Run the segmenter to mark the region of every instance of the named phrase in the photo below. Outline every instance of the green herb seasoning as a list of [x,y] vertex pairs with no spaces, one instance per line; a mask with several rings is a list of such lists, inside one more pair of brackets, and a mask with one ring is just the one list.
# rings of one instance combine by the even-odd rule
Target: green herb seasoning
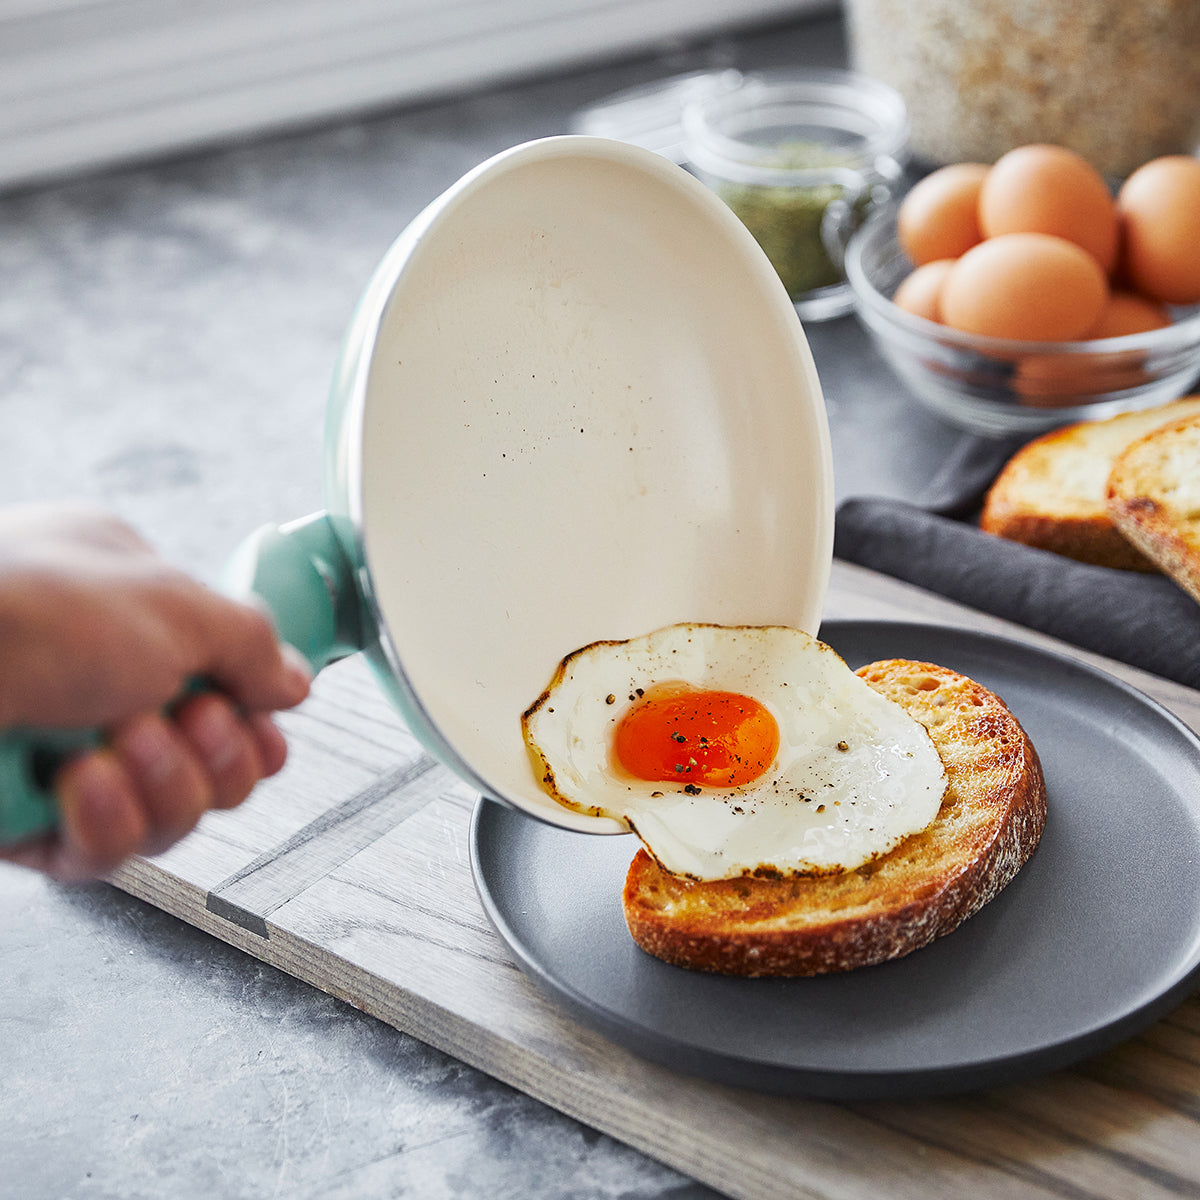
[[[842,270],[831,261],[822,237],[822,222],[828,205],[843,198],[846,188],[835,182],[807,185],[757,184],[724,182],[717,185],[717,192],[758,241],[793,299],[819,288],[842,282]],[[763,161],[761,165],[768,169],[802,170],[851,165],[853,157],[817,143],[790,143]]]

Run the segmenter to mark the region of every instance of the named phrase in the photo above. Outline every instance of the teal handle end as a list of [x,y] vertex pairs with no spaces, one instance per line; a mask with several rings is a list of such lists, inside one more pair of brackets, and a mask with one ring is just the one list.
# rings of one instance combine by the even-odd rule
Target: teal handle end
[[99,735],[89,731],[17,731],[0,734],[0,845],[10,845],[52,832],[58,825],[58,810],[52,789],[53,776],[62,763],[73,754],[97,746],[100,741]]

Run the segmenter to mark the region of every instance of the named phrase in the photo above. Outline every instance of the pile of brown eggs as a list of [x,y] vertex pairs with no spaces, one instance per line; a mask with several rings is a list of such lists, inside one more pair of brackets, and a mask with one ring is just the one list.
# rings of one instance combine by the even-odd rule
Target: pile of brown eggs
[[943,167],[920,180],[903,199],[896,217],[899,242],[915,266],[892,297],[898,308],[971,334],[1026,341],[1083,341],[1144,332],[1172,324],[1168,306],[1200,303],[1200,159],[1177,154],[1151,160],[1128,177],[1114,196],[1103,178],[1081,155],[1060,146],[1037,144],[1014,149],[992,164],[962,163]]

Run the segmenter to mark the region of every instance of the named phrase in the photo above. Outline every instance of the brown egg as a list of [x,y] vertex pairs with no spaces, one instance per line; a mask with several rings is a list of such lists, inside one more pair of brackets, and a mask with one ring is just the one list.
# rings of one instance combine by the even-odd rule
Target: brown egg
[[1118,245],[1118,221],[1115,203],[1102,176],[1080,154],[1060,146],[1036,144],[1013,149],[995,162],[984,181],[979,198],[979,222],[985,238],[1011,233],[1035,232],[1054,235],[1072,241],[1094,256],[1106,274],[1115,267]]
[[1148,379],[1143,366],[1145,355],[1137,351],[1118,354],[1086,356],[1047,353],[1027,356],[1017,363],[1013,379],[1013,388],[1026,404],[1037,407],[1056,407],[1073,404],[1144,385]]
[[1117,206],[1123,232],[1122,273],[1139,292],[1170,304],[1200,303],[1200,160],[1181,154],[1152,159],[1129,176],[1118,193]]
[[897,212],[897,231],[900,244],[914,264],[919,265],[941,259],[955,259],[982,239],[978,218],[978,198],[988,167],[978,163],[959,163],[940,168],[918,181],[903,199]]
[[1025,340],[1059,341],[1080,339],[1097,322],[1108,298],[1108,282],[1096,259],[1070,240],[1042,233],[1010,233],[992,237],[972,248],[956,261],[943,282],[940,294],[942,318],[946,324],[978,335]]
[[944,281],[954,264],[954,259],[938,259],[918,266],[902,280],[893,296],[893,303],[905,311],[935,322],[941,322],[940,294]]
[[[1143,350],[1125,350],[1113,352],[1084,354],[1052,353],[1025,356],[1017,365],[1014,375],[1014,388],[1027,404],[1038,406],[1059,406],[1124,391],[1145,384],[1147,377],[1144,367],[1146,355]],[[1113,290],[1097,321],[1082,341],[1131,335],[1171,325],[1169,313],[1162,305],[1133,293]]]
[[1085,335],[1087,340],[1125,336],[1167,327],[1172,324],[1170,314],[1163,305],[1140,295],[1126,291],[1113,290],[1097,322]]

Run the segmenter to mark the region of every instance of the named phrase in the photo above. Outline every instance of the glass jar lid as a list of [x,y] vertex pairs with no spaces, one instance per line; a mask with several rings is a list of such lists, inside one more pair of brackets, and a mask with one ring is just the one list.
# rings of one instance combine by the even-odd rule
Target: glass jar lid
[[869,77],[842,70],[777,70],[742,75],[719,90],[691,99],[680,114],[685,159],[702,171],[737,182],[770,186],[804,186],[812,182],[812,173],[840,168],[894,179],[906,157],[908,122],[904,101],[893,89]]
[[[676,161],[726,175],[766,168],[781,139],[805,141],[829,147],[844,166],[860,170],[887,158],[902,164],[907,158],[908,120],[904,101],[894,89],[858,72],[834,69],[776,69],[748,72],[730,69],[684,73],[617,92],[578,112],[571,124],[572,132],[608,137],[642,146]],[[805,181],[777,177],[782,184]]]

